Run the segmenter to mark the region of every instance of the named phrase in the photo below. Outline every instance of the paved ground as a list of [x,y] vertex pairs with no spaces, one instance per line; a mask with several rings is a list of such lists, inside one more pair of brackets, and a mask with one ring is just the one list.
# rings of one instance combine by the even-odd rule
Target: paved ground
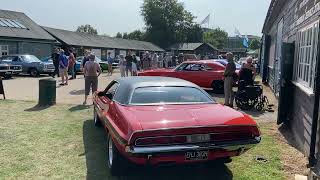
[[[33,78],[25,76],[26,77],[17,77],[8,80],[4,80],[4,87],[7,99],[19,100],[34,101],[38,101],[39,87],[39,80],[45,78],[50,78],[46,76],[37,78]],[[60,82],[60,78],[55,78],[57,81],[57,104],[82,104],[84,97],[84,78],[82,75],[78,75],[76,80],[69,81],[69,86],[59,86]],[[113,76],[107,76],[107,74],[102,74],[99,78],[99,89],[104,89],[108,85],[110,81],[121,76],[117,71]],[[91,102],[91,98],[88,102],[89,103]]]
[[[50,78],[46,76],[38,78],[33,78],[25,76],[26,77],[16,77],[12,79],[4,81],[4,86],[7,99],[20,100],[34,101],[38,101],[39,85],[39,80],[45,78]],[[60,79],[56,77],[57,83],[57,104],[73,104],[77,105],[82,104],[84,97],[84,78],[82,75],[78,75],[76,80],[69,81],[69,86],[60,86]],[[262,119],[266,121],[275,121],[277,117],[277,113],[267,112],[262,113],[254,111],[246,112],[257,119]],[[117,69],[113,76],[107,76],[107,74],[102,74],[99,78],[99,88],[97,89],[103,90],[112,80],[121,77]],[[264,87],[264,92],[268,97],[271,104],[275,104],[274,109],[277,109],[277,102],[269,88]],[[215,94],[209,91],[208,91],[218,102],[223,103],[224,101],[224,96]],[[91,104],[92,101],[89,95],[88,104]]]

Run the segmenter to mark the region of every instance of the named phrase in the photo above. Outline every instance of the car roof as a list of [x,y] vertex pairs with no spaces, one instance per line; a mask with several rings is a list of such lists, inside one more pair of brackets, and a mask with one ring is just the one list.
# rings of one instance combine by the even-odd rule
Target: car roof
[[168,77],[148,76],[138,76],[134,77],[129,77],[116,79],[115,81],[119,83],[119,86],[115,95],[114,99],[121,104],[126,105],[128,105],[130,100],[131,95],[132,95],[134,90],[138,88],[149,87],[159,87],[172,86],[185,87],[189,87],[196,88],[201,90],[202,89],[198,86],[188,81],[183,80],[181,79]]
[[199,60],[197,61],[186,61],[182,63],[188,63],[203,64],[216,64],[214,65],[225,67],[223,66],[219,63],[212,60]]
[[8,57],[17,56],[21,56],[32,55],[30,54],[11,54],[7,55],[3,55],[2,57]]

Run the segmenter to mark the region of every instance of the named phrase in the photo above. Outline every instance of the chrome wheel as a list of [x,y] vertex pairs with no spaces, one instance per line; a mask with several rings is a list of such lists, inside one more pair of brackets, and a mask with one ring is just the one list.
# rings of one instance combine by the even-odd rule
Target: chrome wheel
[[108,159],[110,168],[113,164],[113,145],[111,137],[110,136],[108,143],[108,156],[109,158]]

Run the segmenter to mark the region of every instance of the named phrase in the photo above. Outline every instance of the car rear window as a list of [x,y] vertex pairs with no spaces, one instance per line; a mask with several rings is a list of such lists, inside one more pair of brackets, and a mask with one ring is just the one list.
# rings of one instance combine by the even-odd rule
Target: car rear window
[[210,103],[214,103],[214,101],[206,94],[197,88],[191,87],[142,87],[144,88],[139,88],[135,89],[132,95],[130,104],[135,105],[145,105],[166,104],[195,104]]

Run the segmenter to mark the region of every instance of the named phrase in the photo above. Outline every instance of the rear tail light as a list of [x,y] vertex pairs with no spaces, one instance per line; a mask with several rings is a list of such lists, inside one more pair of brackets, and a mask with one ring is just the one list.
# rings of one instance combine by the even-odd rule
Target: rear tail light
[[163,145],[176,144],[180,144],[188,142],[186,136],[173,136],[171,137],[156,137],[144,138],[140,138],[135,141],[135,145],[138,146],[142,146],[159,145]]
[[[180,134],[175,131],[165,131],[145,132],[133,134],[133,135],[130,139],[130,144],[133,144],[137,146],[152,146],[159,145],[157,146],[166,145],[191,144],[198,143],[213,142],[236,141],[253,139],[260,136],[260,129],[256,126],[236,126],[232,127],[216,127],[208,129],[202,129],[195,131],[192,128],[187,135],[185,131]],[[198,141],[194,141],[191,136],[195,135],[195,134],[200,135],[209,135],[208,140],[203,140],[202,138]],[[171,136],[163,135],[164,133],[169,134],[176,134],[175,136]],[[192,138],[190,142],[190,137]]]

